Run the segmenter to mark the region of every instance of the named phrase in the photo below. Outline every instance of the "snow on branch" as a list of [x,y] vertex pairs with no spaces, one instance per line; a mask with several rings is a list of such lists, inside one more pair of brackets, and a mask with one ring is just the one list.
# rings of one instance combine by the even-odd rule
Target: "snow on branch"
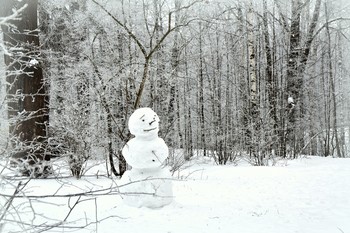
[[[25,4],[24,6],[17,10],[18,9],[12,9],[12,14],[8,16],[2,17],[0,17],[0,31],[2,26],[12,27],[16,27],[10,22],[13,21],[17,21],[21,20],[21,13],[28,5],[29,4]],[[0,45],[0,50],[4,51],[4,54],[10,56],[11,54],[1,42]]]
[[11,24],[10,21],[17,20],[21,20],[21,16],[20,18],[21,13],[28,5],[29,4],[25,4],[24,6],[17,10],[18,9],[12,9],[13,13],[11,15],[3,17],[0,17],[0,26],[15,26]]

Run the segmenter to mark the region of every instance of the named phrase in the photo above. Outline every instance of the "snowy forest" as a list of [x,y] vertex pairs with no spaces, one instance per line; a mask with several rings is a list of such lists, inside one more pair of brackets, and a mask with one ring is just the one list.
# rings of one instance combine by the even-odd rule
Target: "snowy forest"
[[[243,160],[254,166],[269,167],[282,161],[290,161],[307,156],[342,158],[350,157],[350,30],[350,6],[347,1],[333,0],[117,0],[70,0],[54,1],[32,0],[0,0],[0,131],[0,175],[8,185],[14,177],[45,178],[69,176],[80,179],[97,165],[108,178],[118,179],[129,168],[120,151],[131,137],[128,127],[128,118],[139,107],[151,107],[160,117],[160,135],[169,147],[169,157],[166,162],[173,175],[194,158],[208,159],[219,165],[235,164]],[[20,193],[21,183],[13,187],[15,194],[9,196],[0,213],[0,233],[2,228],[1,222],[9,211],[14,195]]]

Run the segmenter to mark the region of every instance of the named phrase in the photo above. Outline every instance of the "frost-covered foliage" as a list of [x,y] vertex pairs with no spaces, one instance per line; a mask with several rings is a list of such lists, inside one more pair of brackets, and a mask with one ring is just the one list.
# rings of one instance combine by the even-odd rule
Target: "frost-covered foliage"
[[[155,215],[143,209],[136,213],[125,207],[121,208],[126,217],[138,215],[142,218],[117,222],[127,228],[138,227],[155,220],[147,216],[157,216],[157,220],[163,219],[165,215],[178,231],[184,232],[202,229],[216,231],[227,223],[227,233],[232,231],[231,221],[225,221],[234,217],[252,220],[241,226],[243,230],[254,227],[258,216],[266,230],[272,230],[271,219],[282,222],[279,232],[289,226],[292,231],[305,231],[289,220],[293,217],[309,229],[319,229],[334,221],[340,223],[332,230],[341,231],[347,215],[344,198],[348,192],[339,182],[346,173],[337,174],[338,167],[345,171],[345,165],[328,166],[329,160],[312,175],[312,183],[293,168],[285,170],[271,168],[234,169],[230,167],[212,168],[214,173],[208,173],[196,165],[185,174],[181,173],[183,164],[199,163],[193,157],[219,164],[237,164],[237,157],[254,165],[274,165],[282,158],[293,158],[304,154],[345,157],[349,156],[350,140],[349,70],[348,22],[340,18],[349,10],[339,8],[330,1],[324,3],[317,21],[315,33],[310,37],[308,33],[318,1],[307,1],[299,8],[287,1],[261,1],[249,5],[244,1],[197,1],[149,0],[142,1],[65,0],[61,1],[40,1],[40,58],[32,57],[25,62],[26,67],[42,66],[46,83],[49,87],[50,119],[47,147],[43,148],[17,141],[8,136],[7,108],[5,96],[5,80],[1,78],[0,113],[0,178],[7,178],[1,184],[0,191],[6,190],[0,197],[0,217],[25,229],[50,229],[65,224],[75,227],[77,222],[66,221],[72,214],[83,222],[83,227],[101,227],[100,231],[113,229],[110,224],[100,225],[100,204],[108,208],[101,218],[109,219],[117,209],[110,205],[111,195],[120,194],[114,179],[104,179],[100,188],[100,174],[109,176],[113,173],[119,175],[126,169],[120,149],[132,138],[127,126],[128,116],[139,106],[150,107],[156,111],[162,121],[159,133],[169,147],[169,157],[166,161],[171,167],[171,172],[181,178],[195,175],[197,180],[176,183],[177,198],[187,207],[197,203],[205,208],[194,208],[188,212],[192,222],[200,213],[202,217],[194,229],[178,223],[190,221],[180,213],[189,209],[175,204]],[[51,171],[45,160],[38,164],[32,156],[36,148],[60,159],[54,161],[53,168],[55,175],[72,175],[81,179],[90,167],[97,183],[87,185],[83,182],[59,179],[54,184],[49,181],[29,179],[34,184],[27,187],[22,177],[15,177],[9,159],[13,152],[25,152],[28,157],[19,164],[24,173],[39,174]],[[303,206],[310,205],[311,198],[304,189],[320,194],[320,183],[335,188],[340,192],[321,192],[326,195],[316,206],[317,212],[325,213],[310,226],[304,217],[312,219],[316,213],[299,211],[289,204],[296,201]],[[297,72],[298,97],[294,96],[286,83],[287,67],[291,73]],[[329,200],[338,200],[338,196],[342,198],[338,208],[342,210],[338,219],[323,218],[332,210]],[[292,186],[283,187],[276,192],[290,190],[291,196],[280,193],[277,198],[269,192],[278,184],[289,184],[285,180],[297,183],[297,189],[289,190]],[[300,46],[292,46],[291,19],[301,24],[292,28],[298,32]],[[228,213],[223,220],[211,213],[220,204]],[[246,182],[240,182],[250,176],[255,179],[248,180],[255,189],[247,196]],[[9,138],[24,150],[15,151],[9,147]],[[263,193],[269,202],[261,209],[261,197],[255,193]],[[292,123],[287,121],[294,109],[300,113]],[[27,111],[20,111],[16,119],[27,119]],[[48,214],[46,202],[55,215],[55,222]],[[228,197],[225,179],[229,180],[232,190]],[[0,53],[10,54],[0,41]],[[203,191],[203,178],[215,192],[208,191],[206,183]],[[61,191],[65,199],[54,201]],[[64,188],[79,188],[78,194]],[[92,168],[93,160],[103,165]],[[43,195],[49,195],[38,200],[34,194]],[[235,202],[231,202],[233,192],[237,192]],[[5,18],[0,18],[0,25],[7,22]],[[0,66],[2,76],[6,67]],[[272,177],[279,179],[266,183]],[[103,195],[98,200],[95,193]],[[62,214],[57,218],[56,209]],[[75,211],[78,205],[83,211]],[[216,214],[223,213],[220,207]],[[0,221],[0,232],[4,225]],[[80,203],[94,203],[85,206]],[[93,215],[91,207],[96,207]]]
[[[109,17],[96,5],[89,2],[82,2],[62,4],[42,3],[42,37],[44,52],[47,58],[47,76],[50,81],[50,101],[51,117],[50,121],[52,136],[54,140],[69,144],[65,138],[65,133],[80,146],[78,156],[86,154],[88,158],[92,156],[91,148],[98,147],[103,147],[107,149],[106,154],[110,160],[119,155],[118,151],[126,142],[130,136],[129,132],[126,127],[126,118],[134,110],[135,99],[137,99],[139,87],[139,81],[143,74],[144,60],[142,52],[128,32]],[[175,118],[174,105],[174,99],[169,107],[164,108],[170,100],[168,95],[169,85],[168,77],[173,84],[176,77],[168,74],[165,69],[172,69],[170,64],[165,63],[167,59],[171,59],[171,53],[164,53],[168,43],[164,43],[155,50],[149,65],[148,71],[144,72],[149,78],[150,85],[146,84],[145,93],[142,97],[142,105],[150,106],[159,109],[164,120],[164,126],[161,130],[163,135],[173,132],[172,125]],[[164,9],[159,5],[139,5],[135,2],[130,2],[118,8],[108,8],[114,14],[119,15],[122,22],[129,18],[133,20],[126,24],[148,51],[148,46],[152,46],[163,36],[162,21],[155,26],[155,35],[141,36],[148,33],[149,21],[144,22],[139,20],[133,8],[144,9],[149,16],[148,21],[159,20],[160,14],[165,14],[171,10],[174,11],[174,6],[170,4]],[[123,12],[114,12],[114,9],[123,9]],[[158,67],[159,62],[163,63],[164,67]],[[177,22],[188,22],[187,18]],[[174,91],[174,84],[170,87]],[[119,163],[123,162],[119,156]],[[157,14],[152,10],[157,10]]]
[[[299,106],[293,97],[283,95],[287,90],[283,79],[287,62],[284,46],[288,25],[280,25],[271,16],[272,6],[263,7],[256,5],[248,6],[242,3],[234,9],[216,2],[201,1],[177,2],[140,1],[77,2],[65,1],[59,4],[42,3],[47,12],[48,25],[43,24],[43,40],[48,50],[48,75],[51,81],[52,132],[59,138],[68,126],[66,133],[73,132],[80,148],[78,155],[86,154],[88,158],[93,157],[93,147],[104,147],[109,160],[120,155],[119,151],[129,138],[126,119],[132,113],[144,76],[146,80],[141,100],[141,106],[153,107],[163,121],[159,133],[169,145],[172,165],[177,167],[196,153],[206,156],[212,156],[218,164],[224,164],[240,156],[246,156],[254,165],[267,165],[271,157],[288,157],[299,154],[335,155],[335,143],[333,131],[329,129],[333,117],[330,107],[317,102],[323,94],[330,93],[330,88],[322,89],[323,84],[330,82],[330,77],[316,79],[309,73],[325,73],[321,69],[326,60],[318,60],[305,67],[304,81],[314,83],[311,88],[305,84],[303,106],[307,121],[297,120],[296,125],[298,143],[293,146],[288,140],[287,109],[290,104]],[[256,65],[257,88],[256,109],[252,110],[250,84],[250,65],[253,59]],[[283,7],[279,3],[275,3],[282,21],[290,15],[291,5],[287,4]],[[171,27],[181,26],[167,35],[148,60],[147,56]],[[348,135],[346,127],[338,132],[345,152]],[[332,80],[337,85],[348,83],[344,74]],[[345,102],[348,92],[340,90],[343,96],[335,100]],[[306,30],[301,26],[301,42],[305,41]],[[346,114],[342,108],[339,118],[345,122]],[[311,61],[318,56],[317,52],[309,54]],[[333,69],[343,69],[338,61]],[[331,95],[326,95],[325,103],[330,103]],[[269,54],[274,56],[275,62],[268,60]],[[269,27],[271,21],[276,23],[274,28]],[[319,41],[325,34],[318,33]],[[321,17],[320,25],[326,20]],[[246,27],[246,20],[252,23]],[[324,113],[319,122],[320,112]],[[326,141],[329,146],[321,146]],[[178,156],[180,150],[184,155]]]
[[80,1],[78,2],[65,2],[68,4],[55,4],[48,2],[41,3],[41,16],[43,20],[41,27],[43,46],[43,52],[47,58],[46,75],[49,80],[50,88],[50,136],[52,141],[59,146],[58,156],[65,156],[72,172],[73,176],[80,177],[83,173],[85,163],[90,157],[102,159],[102,157],[92,154],[93,148],[102,145],[106,142],[105,117],[105,113],[101,104],[98,100],[98,95],[101,87],[98,82],[91,60],[92,35],[96,27],[90,25],[95,22],[86,13],[86,1]]

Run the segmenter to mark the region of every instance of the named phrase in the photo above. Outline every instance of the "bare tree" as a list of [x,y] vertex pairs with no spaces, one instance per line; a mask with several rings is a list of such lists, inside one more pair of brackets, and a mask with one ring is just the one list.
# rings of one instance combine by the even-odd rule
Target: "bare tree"
[[[139,86],[136,92],[136,98],[134,104],[135,109],[139,107],[141,103],[142,94],[145,88],[145,84],[148,79],[148,75],[150,62],[152,58],[156,51],[160,48],[162,44],[165,40],[173,31],[177,29],[188,25],[193,20],[189,20],[174,26],[172,22],[173,18],[173,14],[178,11],[186,10],[190,8],[199,1],[193,1],[193,2],[178,9],[173,10],[169,11],[168,15],[167,28],[153,46],[152,42],[150,49],[147,49],[147,46],[142,43],[140,39],[133,32],[128,26],[115,16],[111,13],[101,4],[95,0],[91,0],[96,4],[113,19],[116,24],[123,28],[136,44],[139,49],[144,57],[144,62],[143,67],[142,78]],[[149,39],[153,40],[153,36]],[[157,25],[155,23],[155,28]]]

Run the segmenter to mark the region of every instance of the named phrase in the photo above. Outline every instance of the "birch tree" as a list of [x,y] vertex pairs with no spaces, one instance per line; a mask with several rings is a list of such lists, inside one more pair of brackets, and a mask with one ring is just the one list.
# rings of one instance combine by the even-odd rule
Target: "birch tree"
[[247,36],[248,62],[247,60],[248,65],[247,67],[249,90],[249,111],[248,122],[249,148],[249,152],[251,157],[257,158],[259,164],[262,163],[262,159],[259,157],[261,156],[259,148],[260,140],[260,126],[259,101],[258,83],[257,68],[256,59],[255,36],[255,24],[254,15],[253,4],[250,0],[248,7],[247,18]]

